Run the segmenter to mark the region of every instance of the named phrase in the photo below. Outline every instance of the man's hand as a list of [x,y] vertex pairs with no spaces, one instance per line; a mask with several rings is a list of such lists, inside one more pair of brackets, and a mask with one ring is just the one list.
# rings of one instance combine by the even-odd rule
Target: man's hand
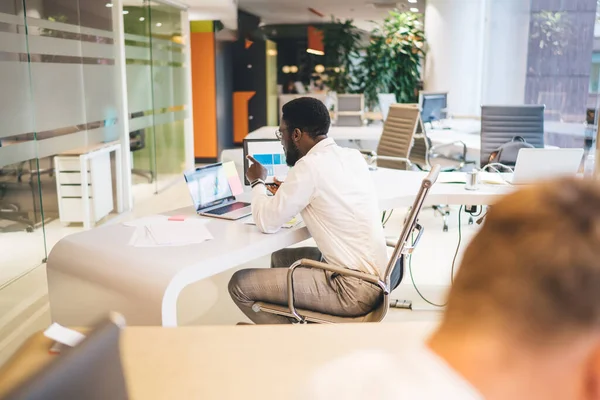
[[275,195],[279,188],[283,182],[278,180],[277,178],[274,178],[274,183],[266,185],[268,190],[271,194]]
[[249,167],[246,176],[250,183],[258,179],[266,180],[267,176],[267,169],[261,164],[248,154],[247,159],[253,163]]

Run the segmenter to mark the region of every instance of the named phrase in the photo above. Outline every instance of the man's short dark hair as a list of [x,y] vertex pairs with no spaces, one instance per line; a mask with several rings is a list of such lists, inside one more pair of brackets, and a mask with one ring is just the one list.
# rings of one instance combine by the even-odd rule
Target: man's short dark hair
[[307,97],[302,97],[291,101],[284,105],[282,109],[283,113],[282,119],[286,122],[290,134],[297,128],[304,132],[308,133],[313,138],[322,135],[327,135],[331,124],[330,115],[325,105],[318,99]]

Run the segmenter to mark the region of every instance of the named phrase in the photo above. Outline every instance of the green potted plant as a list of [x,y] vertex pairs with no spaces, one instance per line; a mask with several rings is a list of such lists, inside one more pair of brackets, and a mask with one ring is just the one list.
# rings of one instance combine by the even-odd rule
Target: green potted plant
[[418,95],[417,89],[419,84],[421,62],[425,55],[425,36],[420,14],[391,11],[388,17],[372,31],[369,45],[364,49],[364,53],[358,69],[359,91],[365,94],[365,100],[368,107],[373,108],[377,103],[377,93],[394,93],[399,103],[413,103],[417,101]]
[[351,93],[354,85],[354,66],[352,60],[359,57],[359,49],[361,37],[358,28],[354,25],[352,20],[341,21],[332,17],[331,23],[323,26],[323,40],[325,56],[325,65],[328,66],[327,71],[327,85],[330,90],[340,94],[345,93]]

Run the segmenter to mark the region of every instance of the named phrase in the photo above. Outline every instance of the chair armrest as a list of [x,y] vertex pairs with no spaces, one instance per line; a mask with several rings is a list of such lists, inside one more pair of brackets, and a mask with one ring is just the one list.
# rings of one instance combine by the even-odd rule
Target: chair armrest
[[375,164],[377,160],[392,161],[397,161],[404,162],[410,167],[412,167],[412,162],[408,158],[402,157],[390,156],[378,155],[375,151],[371,150],[359,149],[360,153],[368,157],[367,161],[369,165]]
[[437,150],[449,147],[459,147],[459,146],[463,148],[463,160],[467,159],[466,158],[467,152],[467,147],[465,143],[461,141],[454,141],[456,142],[442,144],[431,147],[429,152],[432,154]]
[[[417,223],[416,223],[413,229],[413,233],[417,230],[417,235],[410,245],[407,244],[403,249],[402,254],[412,254],[414,250],[418,244],[424,232],[424,227]],[[386,246],[395,248],[398,243],[398,240],[393,238],[386,238]]]
[[300,322],[304,322],[304,318],[297,313],[294,303],[294,286],[293,275],[297,268],[314,268],[335,273],[345,276],[357,278],[378,286],[386,293],[390,293],[385,283],[377,276],[360,272],[346,268],[341,268],[317,261],[306,259],[301,259],[293,264],[289,269],[287,278],[288,282],[288,306],[291,314]]
[[376,157],[377,155],[376,151],[372,150],[363,149],[359,149],[359,152],[364,155],[371,157]]

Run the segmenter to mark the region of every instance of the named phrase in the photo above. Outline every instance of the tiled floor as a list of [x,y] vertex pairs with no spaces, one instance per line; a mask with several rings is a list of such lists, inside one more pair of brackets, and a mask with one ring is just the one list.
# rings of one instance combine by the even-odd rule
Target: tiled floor
[[[0,325],[0,362],[30,333],[47,325],[50,320],[47,302],[47,290],[43,264],[0,291]],[[430,301],[440,304],[450,284],[450,270],[458,240],[457,208],[453,210],[450,220],[450,232],[443,233],[441,217],[435,217],[432,209],[424,209],[419,222],[425,227],[425,234],[413,255],[412,274],[415,282],[424,296]],[[245,319],[230,300],[227,291],[227,282],[235,270],[231,270],[191,286],[183,292],[180,300],[181,310],[193,310],[192,313],[182,311],[179,316],[182,324],[233,324]],[[185,183],[181,182],[154,196],[152,185],[136,185],[136,211],[107,223],[119,223],[123,220],[187,206],[191,203]],[[420,298],[412,284],[408,267],[402,284],[391,296],[395,299],[412,299],[415,311],[392,309],[385,321],[418,320],[435,324],[440,315],[440,309],[430,305]],[[48,243],[52,245],[66,235],[76,232],[81,229],[50,225],[47,230]],[[386,233],[390,236],[398,235],[406,210],[397,209],[386,226]],[[467,218],[463,213],[462,236],[462,250],[478,227],[466,225]],[[31,250],[26,241],[15,241],[11,244],[2,243],[15,251],[27,252]],[[265,257],[239,267],[268,267],[269,258]],[[39,254],[31,251],[31,262],[40,258]],[[32,240],[41,239],[30,236]]]

